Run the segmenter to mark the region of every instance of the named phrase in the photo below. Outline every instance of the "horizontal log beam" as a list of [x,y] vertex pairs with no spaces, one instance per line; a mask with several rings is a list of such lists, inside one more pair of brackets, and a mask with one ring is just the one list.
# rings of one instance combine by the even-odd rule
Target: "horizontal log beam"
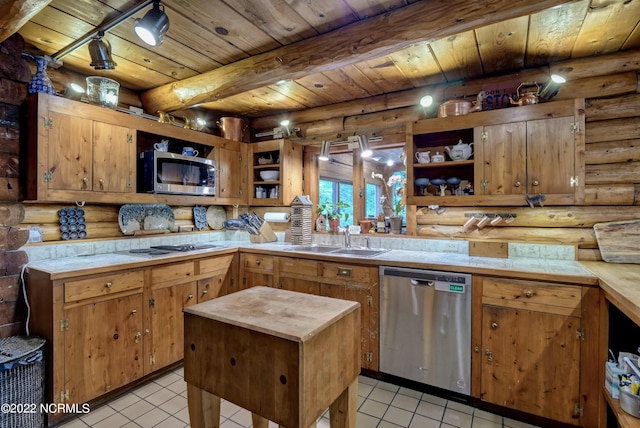
[[634,117],[632,118],[617,119],[594,122],[590,122],[586,124],[585,143],[595,143],[631,139],[637,138],[640,133],[640,117]]
[[496,242],[513,242],[570,245],[578,245],[582,248],[597,248],[597,243],[593,229],[589,228],[541,228],[519,227],[486,227],[481,230],[476,229],[470,232],[465,232],[462,227],[432,225],[434,226],[422,226],[417,228],[417,236],[432,239],[453,239],[478,240]]
[[523,0],[495,0],[491,2],[471,2],[467,0],[434,0],[418,2],[338,29],[327,33],[244,59],[196,76],[146,91],[142,95],[143,104],[147,112],[170,111],[202,103],[223,99],[239,93],[269,85],[283,79],[294,80],[303,76],[337,69],[353,64],[383,56],[416,43],[440,39],[494,23],[544,10],[568,2],[564,0],[542,0],[534,2]]
[[619,206],[600,206],[596,207],[584,206],[571,206],[567,207],[537,207],[533,209],[529,208],[499,207],[448,207],[445,214],[438,215],[433,210],[426,208],[419,209],[416,215],[417,226],[432,225],[462,226],[472,214],[482,215],[511,214],[515,215],[513,221],[509,223],[502,221],[496,227],[570,228],[589,228],[597,223],[610,221],[627,220],[640,218],[640,207],[634,206],[623,207]]
[[635,185],[632,183],[627,183],[623,184],[595,185],[585,185],[585,205],[596,205],[600,206],[605,205],[616,205],[620,206],[625,205],[636,205],[636,195]]
[[0,2],[0,43],[2,42],[18,31],[24,24],[37,14],[49,4],[52,0],[10,0]]
[[596,99],[591,99],[586,101],[585,120],[588,122],[617,119],[621,118],[634,117],[638,115],[638,107],[640,104],[640,94],[630,94],[632,95],[621,96],[612,98]]
[[592,184],[615,183],[633,183],[640,182],[640,163],[636,162],[631,162],[629,163],[606,164],[598,165],[586,165],[585,172],[585,184],[589,185]]
[[586,145],[585,158],[585,165],[595,164],[620,163],[627,162],[640,162],[640,139],[631,139],[629,140],[620,140],[598,143],[591,143]]

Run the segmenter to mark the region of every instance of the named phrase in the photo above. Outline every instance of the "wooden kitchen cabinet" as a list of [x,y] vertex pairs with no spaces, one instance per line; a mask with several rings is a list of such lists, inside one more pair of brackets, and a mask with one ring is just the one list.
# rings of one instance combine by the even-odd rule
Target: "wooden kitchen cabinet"
[[198,279],[197,285],[198,291],[198,303],[200,303],[236,291],[238,280],[238,272],[239,254],[233,254],[200,260],[198,264],[199,273],[202,279]]
[[473,395],[484,401],[568,424],[583,426],[596,426],[597,404],[595,399],[601,387],[594,373],[592,353],[598,341],[598,289],[574,285],[484,277],[473,284],[481,284],[480,333],[473,338],[476,376],[472,387]]
[[238,285],[238,289],[244,289],[256,286],[264,286],[273,287],[274,283],[274,257],[259,254],[241,253],[240,256],[240,282]]
[[38,107],[33,107],[35,114],[29,117],[35,122],[31,125],[37,130],[38,142],[38,150],[29,154],[38,157],[38,175],[39,183],[30,182],[27,190],[28,198],[63,200],[85,200],[104,193],[113,194],[129,194],[135,192],[136,156],[135,132],[130,128],[113,123],[101,122],[97,114],[95,119],[69,110],[68,106],[60,102],[58,97],[38,97]]
[[277,287],[283,289],[359,302],[361,314],[361,348],[362,352],[361,363],[362,368],[378,371],[379,367],[379,302],[378,271],[376,267],[356,265],[349,263],[338,263],[296,258],[278,257],[276,261],[277,267]]
[[[27,201],[54,202],[82,201],[96,203],[124,204],[131,203],[162,203],[180,205],[247,204],[247,183],[246,160],[249,152],[248,145],[209,134],[186,129],[106,108],[51,95],[39,93],[28,98],[26,103],[29,128],[27,134],[25,192]],[[216,179],[216,196],[179,195],[147,193],[138,188],[138,157],[140,153],[154,149],[153,144],[167,138],[170,142],[170,150],[179,151],[185,146],[200,148],[200,156],[215,160],[218,173]]]
[[[408,203],[417,205],[488,206],[509,206],[528,205],[524,195],[544,194],[546,199],[542,202],[546,205],[572,205],[584,203],[584,98],[473,113],[461,116],[427,119],[408,124],[407,137],[408,161],[407,178],[409,184],[420,178],[434,179],[456,177],[473,185],[474,195],[452,194],[450,184],[445,191],[445,196],[441,196],[438,188],[432,184],[425,187],[408,185]],[[418,163],[415,159],[415,153],[429,151],[432,157],[436,152],[445,153],[445,147],[455,146],[460,141],[473,144],[474,155],[469,160],[453,161],[447,155],[445,163]]]
[[[248,199],[250,205],[265,206],[287,206],[298,195],[302,195],[303,151],[302,146],[285,139],[280,139],[254,143],[249,146],[251,151],[250,156],[251,161],[249,183],[249,192]],[[259,174],[264,171],[270,171],[279,173],[277,179],[265,180]],[[258,189],[265,189],[264,198],[258,195]]]

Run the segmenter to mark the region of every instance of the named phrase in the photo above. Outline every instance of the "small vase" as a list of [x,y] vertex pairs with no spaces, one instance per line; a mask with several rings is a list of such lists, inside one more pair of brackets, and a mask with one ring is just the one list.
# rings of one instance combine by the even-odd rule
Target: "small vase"
[[48,62],[42,57],[35,57],[36,62],[37,70],[35,74],[31,80],[28,85],[28,94],[42,93],[54,95],[57,93],[51,81],[46,72]]
[[361,231],[362,234],[368,234],[370,231],[373,225],[373,222],[369,220],[362,220],[358,223],[360,223]]
[[399,234],[401,233],[402,225],[402,216],[391,216],[389,219],[390,223],[391,233],[395,234]]
[[337,232],[339,228],[340,223],[340,219],[330,219],[329,222],[330,231],[333,232]]

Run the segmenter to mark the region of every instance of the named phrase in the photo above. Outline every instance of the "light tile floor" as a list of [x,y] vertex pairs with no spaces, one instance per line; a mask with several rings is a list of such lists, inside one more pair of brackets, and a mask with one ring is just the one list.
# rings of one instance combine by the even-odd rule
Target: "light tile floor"
[[[361,375],[358,390],[357,428],[499,428],[536,428],[535,426],[506,418],[463,404],[370,378]],[[186,386],[183,377],[183,369],[179,368],[164,375],[91,410],[86,414],[64,423],[58,428],[79,428],[92,427],[101,428],[136,427],[180,428],[189,427]],[[227,401],[223,400],[221,406],[221,428],[251,428],[251,413]],[[317,428],[329,428],[328,411],[318,421]],[[269,423],[270,428],[276,428],[277,424]]]

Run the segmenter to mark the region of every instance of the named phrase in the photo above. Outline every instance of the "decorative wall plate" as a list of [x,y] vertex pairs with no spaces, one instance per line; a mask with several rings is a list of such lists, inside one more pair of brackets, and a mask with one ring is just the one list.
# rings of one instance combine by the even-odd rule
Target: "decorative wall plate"
[[208,224],[207,219],[207,210],[202,206],[198,205],[193,207],[193,211],[194,223],[195,227],[199,230],[205,230]]
[[126,235],[130,235],[142,230],[148,231],[153,230],[161,232],[164,231],[169,231],[175,226],[175,219],[174,214],[170,207],[164,204],[128,204],[122,206],[119,211],[118,222],[122,233]]
[[220,230],[224,228],[224,223],[226,219],[226,212],[224,208],[220,206],[211,206],[207,209],[206,218],[210,228],[214,230]]

